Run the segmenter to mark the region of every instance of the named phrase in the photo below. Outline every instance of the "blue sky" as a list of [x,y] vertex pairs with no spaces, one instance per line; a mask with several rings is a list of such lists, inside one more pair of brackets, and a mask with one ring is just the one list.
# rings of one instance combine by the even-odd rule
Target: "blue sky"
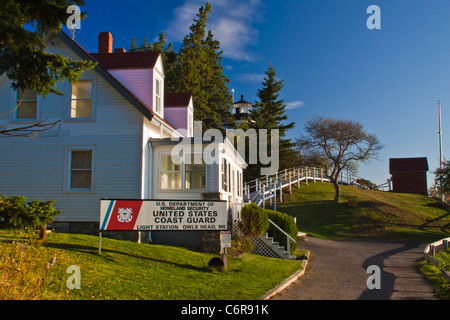
[[[385,147],[379,155],[379,159],[360,166],[358,175],[381,185],[389,176],[388,158],[401,157],[428,157],[430,171],[437,169],[439,160],[437,100],[442,100],[443,152],[445,159],[449,151],[446,135],[450,119],[450,8],[449,0],[304,0],[211,0],[212,12],[207,23],[223,48],[225,74],[231,81],[229,88],[235,90],[235,101],[242,93],[248,101],[254,102],[270,62],[276,69],[278,78],[285,80],[281,95],[288,107],[287,114],[296,125],[289,133],[289,137],[294,139],[302,133],[306,121],[317,115],[356,120],[362,123],[368,132],[376,134]],[[192,0],[144,1],[86,0],[86,6],[81,10],[89,12],[75,38],[89,52],[97,52],[97,36],[100,31],[109,31],[113,34],[115,48],[128,48],[133,35],[139,44],[147,37],[153,41],[161,31],[165,32],[167,40],[177,47],[188,30],[199,8],[206,1]],[[381,30],[369,30],[365,24],[370,15],[366,11],[370,5],[378,5],[381,11]],[[429,183],[434,179],[430,172]]]

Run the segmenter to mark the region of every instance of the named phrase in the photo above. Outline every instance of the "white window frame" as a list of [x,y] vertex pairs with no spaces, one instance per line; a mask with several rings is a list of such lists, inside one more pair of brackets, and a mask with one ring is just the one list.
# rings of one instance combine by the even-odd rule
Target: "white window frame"
[[155,106],[154,110],[157,114],[161,115],[162,113],[162,88],[161,84],[162,82],[159,78],[155,77],[155,92],[154,90],[155,96]]
[[[84,77],[80,79],[79,78],[78,82],[85,81],[91,81],[92,86],[91,91],[91,99],[83,99],[86,100],[91,100],[91,117],[71,117],[72,97],[72,84],[67,81],[65,93],[66,101],[66,105],[65,120],[71,122],[90,122],[95,121],[96,117],[96,103],[97,81],[97,77]],[[76,99],[79,100],[84,100],[82,99]]]
[[[96,165],[95,161],[96,157],[96,146],[70,146],[66,148],[65,153],[66,157],[65,166],[65,177],[64,181],[65,187],[65,193],[84,193],[91,194],[95,193],[95,181]],[[72,188],[71,183],[71,178],[72,170],[71,166],[72,160],[72,153],[77,151],[90,151],[92,159],[91,160],[91,184],[90,188]]]
[[[195,159],[195,155],[201,155],[203,159],[203,153],[187,153],[183,155],[183,159],[182,168],[184,181],[183,182],[183,186],[185,190],[190,190],[188,191],[196,190],[198,191],[207,190],[208,186],[208,167],[207,162],[203,160],[204,162],[205,162],[205,187],[203,188],[196,188],[198,189],[192,188],[187,188],[186,185],[187,181],[186,176],[186,171],[187,173],[186,166],[187,165],[186,158],[188,156],[194,156]],[[197,172],[201,172],[199,171],[194,171]]]
[[[183,190],[183,180],[184,182],[183,175],[183,163],[180,164],[180,171],[164,171],[162,170],[163,158],[164,157],[166,156],[171,157],[171,153],[161,153],[159,159],[159,187],[160,191],[178,191]],[[180,188],[163,188],[162,185],[162,174],[165,173],[180,173],[181,177]]]
[[[208,189],[208,175],[209,167],[206,160],[205,163],[205,177],[206,175],[205,188],[200,189],[188,188],[186,186],[186,157],[191,155],[200,154],[200,153],[186,153],[181,156],[182,161],[180,165],[181,167],[181,171],[162,171],[162,162],[163,156],[171,156],[171,153],[160,153],[159,160],[159,183],[158,187],[159,191],[164,192],[178,191],[189,192],[195,192],[204,191]],[[164,172],[181,172],[181,188],[177,189],[163,189],[162,187],[161,174]],[[201,153],[202,157],[203,157],[203,153]]]
[[221,161],[221,169],[220,167],[221,173],[221,183],[222,181],[221,189],[225,192],[229,192],[229,178],[228,180],[229,174],[229,169],[228,171],[229,166],[228,162],[229,162],[224,156]]
[[10,122],[31,123],[35,123],[40,121],[41,119],[41,115],[40,117],[41,111],[42,97],[38,94],[37,93],[36,105],[37,103],[36,110],[36,118],[22,118],[24,119],[17,118],[17,94],[18,94],[17,90],[11,88],[10,97],[10,115],[9,120]]

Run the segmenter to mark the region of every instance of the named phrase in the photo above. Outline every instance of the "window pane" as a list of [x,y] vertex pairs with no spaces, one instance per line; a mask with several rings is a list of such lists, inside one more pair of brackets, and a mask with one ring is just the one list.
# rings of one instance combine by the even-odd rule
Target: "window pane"
[[72,100],[71,103],[71,117],[74,118],[90,118],[91,116],[91,100]]
[[37,101],[22,101],[16,110],[16,118],[19,119],[36,119],[37,115]]
[[181,171],[181,165],[176,165],[178,164],[173,163],[171,155],[162,155],[161,171]]
[[186,172],[186,189],[206,189],[206,172]]
[[72,99],[91,99],[92,97],[92,81],[90,80],[82,80],[72,85]]
[[17,101],[24,100],[30,100],[37,101],[37,92],[33,90],[24,89],[26,90],[24,90],[18,89],[17,94]]
[[201,163],[197,164],[195,161],[200,159],[196,159],[195,155],[191,154],[186,156],[186,163],[185,167],[186,175],[186,181],[185,185],[186,189],[206,189],[206,164],[202,155],[201,155]]
[[155,91],[156,95],[158,95],[159,97],[160,93],[160,83],[158,79],[156,79],[156,86]]
[[181,181],[182,179],[181,172],[162,172],[161,175],[161,189],[181,189]]
[[160,106],[161,102],[160,101],[160,97],[158,96],[156,96],[155,101],[156,99],[155,104],[155,112],[158,112],[159,114],[160,110]]
[[71,188],[74,189],[89,189],[91,188],[91,184],[92,172],[89,170],[72,170],[71,173]]
[[71,152],[72,156],[71,163],[71,169],[91,169],[92,167],[92,151],[88,150],[89,151],[73,151]]
[[228,191],[228,174],[227,170],[228,168],[226,159],[223,159],[222,170],[222,188],[224,191]]

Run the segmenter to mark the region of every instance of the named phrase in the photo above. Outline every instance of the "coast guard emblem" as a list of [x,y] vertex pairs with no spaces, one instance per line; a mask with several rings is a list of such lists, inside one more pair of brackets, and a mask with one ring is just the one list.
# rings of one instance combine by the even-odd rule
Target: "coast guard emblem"
[[120,222],[126,223],[131,221],[132,219],[132,209],[130,208],[119,208],[118,212],[118,216],[117,217]]

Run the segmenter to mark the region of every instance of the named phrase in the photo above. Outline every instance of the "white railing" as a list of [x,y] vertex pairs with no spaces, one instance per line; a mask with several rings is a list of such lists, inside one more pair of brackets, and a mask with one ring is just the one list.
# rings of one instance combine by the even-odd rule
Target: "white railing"
[[450,242],[450,237],[434,242],[427,245],[424,251],[424,257],[431,263],[439,267],[440,271],[443,276],[447,281],[448,282],[450,282],[450,273],[445,270],[442,264],[442,262],[435,258],[436,249],[438,251],[444,249],[448,250],[449,240]]
[[[248,202],[252,202],[260,206],[260,205],[265,206],[265,200],[270,200],[274,199],[274,206],[276,206],[277,191],[279,191],[279,200],[282,201],[282,190],[287,187],[289,188],[289,192],[291,192],[291,186],[296,183],[300,189],[300,182],[304,180],[307,185],[309,181],[329,182],[324,168],[305,167],[303,168],[293,168],[282,170],[270,176],[264,176],[244,183],[244,196]],[[349,172],[341,172],[338,179],[338,183],[357,186],[364,189],[368,189],[366,187],[361,185],[356,181],[360,178]]]
[[269,218],[269,223],[270,223],[280,231],[286,236],[286,251],[290,257],[290,240],[291,240],[295,243],[297,243],[298,242],[294,239],[287,233],[271,220]]

